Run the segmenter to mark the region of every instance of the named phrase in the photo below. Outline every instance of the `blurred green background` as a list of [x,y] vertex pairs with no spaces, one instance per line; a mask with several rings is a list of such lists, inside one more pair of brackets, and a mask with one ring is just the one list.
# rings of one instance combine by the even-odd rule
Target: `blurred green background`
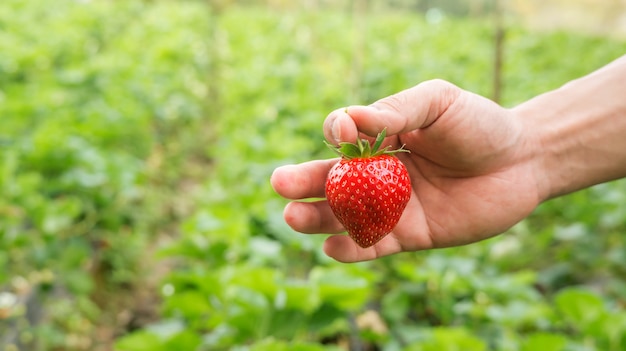
[[268,179],[275,166],[332,156],[323,144],[322,122],[328,111],[350,104],[366,104],[430,78],[442,78],[510,107],[593,70],[622,55],[626,48],[622,1],[384,1],[227,1],[1,0],[0,15],[0,350],[141,351],[190,350],[347,350],[352,351],[473,350],[550,351],[626,350],[626,183],[618,180],[545,203],[529,218],[501,236],[466,247],[403,254],[360,264],[341,264],[328,259],[321,250],[324,237],[296,234],[283,223],[282,209],[286,202],[271,191]]

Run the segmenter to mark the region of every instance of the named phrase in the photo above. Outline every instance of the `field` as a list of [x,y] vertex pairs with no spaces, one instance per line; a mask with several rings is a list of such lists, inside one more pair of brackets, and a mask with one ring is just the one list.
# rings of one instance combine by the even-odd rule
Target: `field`
[[[285,202],[272,191],[268,179],[276,166],[333,156],[323,143],[322,122],[329,111],[350,104],[366,104],[427,79],[442,78],[481,95],[493,96],[494,29],[492,20],[388,11],[359,12],[341,8],[306,10],[297,6],[285,9],[187,1],[88,1],[2,0],[0,18],[0,350],[139,351],[198,350],[276,351],[285,350],[417,351],[442,350],[581,351],[626,349],[626,183],[618,180],[544,203],[532,216],[499,237],[465,247],[401,254],[371,262],[352,264],[335,263],[320,251],[325,235],[301,235],[290,230],[281,217]],[[624,41],[562,32],[534,32],[507,22],[504,46],[500,103],[509,107],[585,74],[624,54]]]

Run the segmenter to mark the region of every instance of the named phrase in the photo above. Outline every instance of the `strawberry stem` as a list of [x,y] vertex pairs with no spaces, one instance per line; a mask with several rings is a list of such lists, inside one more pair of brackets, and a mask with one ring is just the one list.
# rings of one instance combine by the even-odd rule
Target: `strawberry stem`
[[399,152],[411,152],[408,150],[404,149],[404,145],[399,149],[393,150],[389,150],[390,146],[380,149],[384,140],[386,137],[386,128],[384,128],[377,136],[372,146],[366,139],[358,139],[356,143],[342,142],[337,146],[331,145],[325,141],[325,144],[334,152],[343,158],[347,159],[372,157],[382,155],[392,155]]

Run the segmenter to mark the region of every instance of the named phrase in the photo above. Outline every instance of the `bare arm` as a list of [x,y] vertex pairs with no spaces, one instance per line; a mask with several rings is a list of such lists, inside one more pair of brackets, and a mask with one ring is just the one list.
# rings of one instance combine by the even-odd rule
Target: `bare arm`
[[544,200],[585,188],[592,185],[620,178],[626,177],[626,55],[595,72],[569,83],[558,89],[539,96],[513,109],[515,115],[526,122],[527,133],[536,137],[538,147],[531,156],[536,158],[539,164],[537,176],[540,196]]

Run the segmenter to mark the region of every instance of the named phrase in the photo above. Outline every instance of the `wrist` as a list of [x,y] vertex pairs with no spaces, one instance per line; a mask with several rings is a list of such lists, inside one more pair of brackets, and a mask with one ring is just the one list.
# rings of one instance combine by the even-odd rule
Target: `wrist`
[[626,90],[626,59],[622,58],[605,67],[587,76],[571,82],[558,89],[539,96],[514,108],[513,112],[524,125],[532,145],[529,157],[534,164],[539,195],[542,201],[579,190],[597,184],[626,176],[626,100],[623,95]]

